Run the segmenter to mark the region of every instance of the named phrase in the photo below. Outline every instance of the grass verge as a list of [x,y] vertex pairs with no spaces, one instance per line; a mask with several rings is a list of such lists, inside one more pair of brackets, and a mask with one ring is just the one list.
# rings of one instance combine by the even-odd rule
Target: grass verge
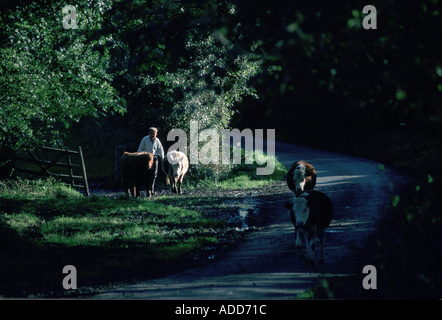
[[[150,278],[184,268],[217,249],[231,245],[240,236],[231,220],[218,219],[220,211],[231,210],[230,215],[238,214],[227,207],[216,197],[193,197],[177,202],[165,196],[157,201],[134,200],[123,197],[116,199],[101,197],[83,197],[77,192],[53,180],[49,179],[33,181],[26,180],[10,181],[0,181],[0,297],[37,295],[54,296],[65,294],[61,285],[64,276],[62,272],[64,265],[74,265],[79,273],[79,287],[92,286],[108,282]],[[242,189],[259,187],[282,179],[287,169],[274,157],[262,155],[253,164],[245,164],[244,153],[242,149],[241,164],[194,166],[187,176],[185,188],[194,189]],[[260,176],[256,174],[257,162],[262,163],[275,163],[275,169],[271,175]]]
[[[259,152],[253,152],[252,156],[254,160],[252,164],[246,164],[245,149],[240,149],[240,164],[196,165],[192,166],[189,173],[184,180],[186,188],[193,189],[200,188],[235,189],[243,189],[258,188],[282,180],[287,171],[284,165],[279,161],[277,157]],[[274,166],[273,170],[270,175],[258,175],[257,168],[266,166],[270,167]],[[234,154],[234,148],[231,146],[231,153]],[[265,165],[258,164],[263,162]]]
[[63,277],[62,270],[65,265],[74,265],[78,271],[78,286],[83,287],[114,281],[149,278],[184,267],[190,263],[202,252],[228,244],[232,239],[225,221],[207,217],[201,212],[150,201],[123,198],[113,199],[102,197],[84,197],[72,190],[52,181],[2,181],[0,185],[0,295],[7,297],[16,297],[42,294],[53,296],[64,294],[62,286]]

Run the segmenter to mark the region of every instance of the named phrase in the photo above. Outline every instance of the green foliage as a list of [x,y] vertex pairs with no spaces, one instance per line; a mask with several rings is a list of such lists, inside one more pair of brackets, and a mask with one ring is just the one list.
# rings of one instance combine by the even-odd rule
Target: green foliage
[[0,91],[0,143],[15,147],[61,143],[61,139],[70,125],[84,117],[95,117],[102,113],[115,112],[124,112],[124,102],[112,86],[112,77],[108,72],[110,57],[108,52],[100,52],[95,49],[105,39],[90,39],[95,29],[100,27],[103,17],[103,12],[109,8],[109,3],[100,2],[98,6],[87,1],[81,3],[78,18],[79,28],[65,30],[62,25],[64,2],[58,1],[44,5],[33,1],[13,10],[2,12],[0,20],[0,32],[2,40],[0,50],[0,81],[2,85]]
[[[112,47],[113,65],[112,71],[116,76],[113,84],[128,102],[127,121],[137,130],[144,133],[147,128],[154,124],[165,132],[173,128],[189,129],[189,120],[199,120],[201,129],[210,128],[225,128],[229,126],[231,118],[235,111],[235,105],[245,96],[257,96],[249,84],[249,80],[260,72],[261,57],[250,51],[240,52],[226,36],[222,25],[217,25],[220,20],[228,18],[233,15],[229,2],[201,1],[122,1],[114,3],[113,9],[107,12],[106,21],[101,31],[105,35],[112,35],[112,41],[106,44]],[[236,33],[233,38],[242,36]]]
[[[307,4],[262,1],[246,2],[233,0],[219,1],[148,1],[110,0],[96,2],[83,0],[76,3],[78,15],[78,29],[63,30],[62,23],[64,2],[25,2],[17,8],[9,1],[0,15],[0,84],[0,122],[1,128],[0,143],[8,142],[14,146],[59,142],[71,125],[83,118],[129,110],[121,123],[141,136],[150,125],[157,125],[163,133],[175,127],[188,128],[189,120],[198,120],[202,129],[229,127],[236,114],[245,126],[278,128],[278,135],[299,139],[321,137],[327,132],[334,134],[359,133],[366,130],[393,129],[400,125],[414,129],[437,127],[442,118],[438,105],[442,95],[440,79],[442,74],[441,47],[434,40],[440,34],[438,0],[429,0],[404,6],[398,0],[374,1],[378,12],[379,30],[364,30],[361,25],[363,5],[348,2],[337,5],[312,2]],[[305,118],[315,119],[317,131],[304,120],[295,128],[290,123],[302,111]]]
[[17,7],[7,1],[6,9],[0,13],[0,31],[2,38],[0,45],[0,131],[0,143],[16,149],[38,145],[61,145],[71,127],[82,119],[107,116],[113,113],[126,114],[119,122],[135,131],[139,135],[144,134],[147,127],[155,124],[164,132],[177,127],[188,129],[190,120],[199,120],[201,128],[228,128],[236,106],[246,96],[257,97],[254,89],[249,86],[249,81],[261,71],[262,57],[255,52],[259,42],[252,42],[242,49],[233,43],[243,35],[238,32],[239,21],[233,31],[226,29],[223,21],[236,15],[234,8],[229,2],[171,1],[124,1],[110,0],[98,2],[83,0],[76,3],[78,29],[64,29],[62,8],[66,5],[63,1],[41,2],[35,1],[19,3]]
[[237,56],[234,60],[229,56],[228,47],[224,46],[215,35],[210,32],[202,37],[196,33],[188,42],[186,47],[192,59],[181,64],[176,72],[168,74],[162,80],[165,87],[174,92],[181,92],[180,99],[175,101],[172,114],[168,117],[168,121],[171,127],[188,128],[190,121],[194,120],[198,121],[200,129],[213,128],[218,130],[229,127],[235,104],[241,101],[243,96],[248,95],[256,96],[248,85],[248,80],[259,73],[261,60],[255,56]]

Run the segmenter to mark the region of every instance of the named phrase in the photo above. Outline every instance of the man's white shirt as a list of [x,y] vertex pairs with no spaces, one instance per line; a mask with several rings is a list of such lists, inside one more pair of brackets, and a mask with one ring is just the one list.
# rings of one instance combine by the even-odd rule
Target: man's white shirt
[[155,138],[153,142],[151,141],[149,136],[145,136],[141,141],[138,150],[138,152],[149,152],[153,154],[155,156],[159,156],[163,158],[164,158],[164,151],[162,146],[161,143],[158,138]]

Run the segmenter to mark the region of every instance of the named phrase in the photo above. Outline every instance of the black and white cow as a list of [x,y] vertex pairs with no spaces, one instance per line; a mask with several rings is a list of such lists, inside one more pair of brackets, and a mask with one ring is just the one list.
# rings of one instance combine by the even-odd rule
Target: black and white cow
[[297,247],[301,246],[304,239],[306,246],[306,253],[307,261],[315,263],[317,262],[315,249],[317,240],[319,241],[320,247],[320,255],[319,262],[324,264],[324,243],[325,229],[329,226],[333,216],[333,205],[331,199],[324,193],[317,191],[306,191],[293,198],[295,202],[291,203],[287,202],[283,205],[288,209],[290,209],[291,220],[295,228],[295,234],[296,238],[295,243]]

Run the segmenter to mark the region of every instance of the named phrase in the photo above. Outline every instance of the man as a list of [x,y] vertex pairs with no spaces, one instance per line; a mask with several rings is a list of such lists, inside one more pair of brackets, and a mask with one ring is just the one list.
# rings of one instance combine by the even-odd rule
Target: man
[[158,166],[159,162],[164,158],[164,152],[163,147],[160,141],[157,137],[158,129],[152,126],[149,130],[149,134],[142,139],[138,148],[138,152],[151,152],[154,156],[154,174],[151,191],[154,195],[154,187],[158,172]]

